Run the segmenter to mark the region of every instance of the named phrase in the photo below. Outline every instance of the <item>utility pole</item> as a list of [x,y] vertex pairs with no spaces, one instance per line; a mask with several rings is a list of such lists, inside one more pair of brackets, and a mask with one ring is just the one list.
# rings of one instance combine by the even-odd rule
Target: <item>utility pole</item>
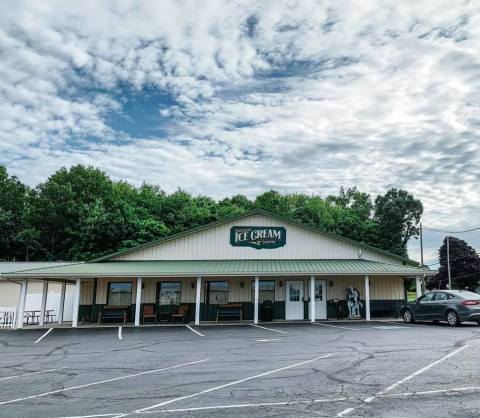
[[449,286],[449,290],[452,290],[451,274],[450,263],[450,255],[449,240],[449,236],[446,237],[447,243],[446,241],[447,247],[447,264],[448,276]]
[[421,265],[423,268],[424,264],[423,245],[423,232],[422,223],[420,223],[420,241],[421,259]]

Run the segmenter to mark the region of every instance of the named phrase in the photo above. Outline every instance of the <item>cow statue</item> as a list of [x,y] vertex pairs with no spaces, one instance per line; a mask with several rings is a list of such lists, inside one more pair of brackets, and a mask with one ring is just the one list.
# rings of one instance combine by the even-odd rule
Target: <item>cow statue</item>
[[347,305],[349,312],[349,319],[360,318],[360,309],[363,305],[360,300],[360,295],[359,290],[353,287],[346,288],[346,299]]

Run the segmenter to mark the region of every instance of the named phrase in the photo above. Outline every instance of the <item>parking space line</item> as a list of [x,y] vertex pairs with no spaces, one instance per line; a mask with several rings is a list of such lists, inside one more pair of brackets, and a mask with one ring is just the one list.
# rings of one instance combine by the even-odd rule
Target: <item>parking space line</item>
[[209,388],[196,393],[175,398],[162,402],[158,404],[136,410],[134,413],[144,413],[163,406],[179,401],[192,398],[218,390],[235,385],[245,382],[263,377],[286,370],[290,369],[314,362],[323,359],[334,356],[337,353],[331,353],[311,359],[273,370],[234,381],[221,385]]
[[378,395],[378,397],[400,397],[398,398],[407,397],[430,395],[449,393],[475,392],[480,391],[480,386],[473,386],[469,387],[462,387],[443,389],[423,391],[398,393],[394,394]]
[[58,417],[61,418],[108,418],[106,417],[115,418],[121,418],[126,416],[129,414],[121,413],[118,413],[114,414],[102,414],[90,415],[76,416],[72,416]]
[[251,324],[251,326],[267,330],[279,333],[285,334],[289,333],[287,332],[283,331],[266,327],[257,325],[258,324]]
[[359,329],[357,328],[352,328],[341,326],[327,324],[315,322],[314,324],[316,325],[330,327],[334,328],[347,329],[345,330],[359,331]]
[[10,404],[26,400],[33,399],[50,395],[84,388],[93,386],[112,382],[126,379],[150,374],[162,371],[170,370],[185,366],[197,364],[205,362],[210,359],[205,359],[181,364],[142,372],[99,381],[89,383],[81,385],[69,387],[65,388],[28,396],[0,402],[0,405]]
[[4,377],[0,378],[0,381],[8,380],[12,379],[17,378],[34,375],[39,374],[41,374],[55,371],[60,370],[65,368],[63,367],[59,368],[57,368],[40,371],[32,372],[19,375],[16,375]]
[[44,334],[37,339],[34,343],[35,344],[39,343],[42,339],[46,337],[49,333],[53,331],[53,328],[49,328]]
[[[445,355],[439,359],[433,362],[409,375],[394,383],[385,389],[372,396],[368,397],[363,400],[362,404],[369,403],[373,401],[378,397],[380,397],[390,391],[410,380],[451,357],[452,357],[470,346],[465,345]],[[337,414],[337,417],[342,417],[347,415],[357,408],[348,408]]]
[[123,336],[122,338],[122,326],[119,326],[118,331],[118,339],[121,340],[122,340]]
[[190,326],[188,325],[186,325],[187,328],[196,334],[202,337],[205,337],[205,335],[196,330]]

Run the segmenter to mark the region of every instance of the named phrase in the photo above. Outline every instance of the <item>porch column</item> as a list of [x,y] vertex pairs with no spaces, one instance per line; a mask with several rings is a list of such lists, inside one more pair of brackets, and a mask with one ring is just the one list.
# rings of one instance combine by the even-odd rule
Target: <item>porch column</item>
[[25,306],[27,291],[28,280],[24,279],[21,283],[20,296],[17,312],[16,328],[23,328]]
[[78,325],[78,317],[79,311],[80,297],[81,283],[81,279],[77,278],[75,283],[74,296],[72,312],[72,327],[77,329]]
[[417,276],[416,279],[416,292],[417,298],[421,297],[422,295],[422,278],[419,276]]
[[46,309],[46,305],[48,293],[48,281],[43,281],[42,294],[41,302],[41,306],[39,322],[39,326],[44,326]]
[[142,287],[142,278],[138,276],[137,280],[136,295],[135,316],[135,325],[137,328],[140,324],[141,305]]
[[195,325],[199,325],[200,323],[200,312],[201,292],[201,288],[202,284],[201,283],[201,277],[199,276],[197,277],[196,288],[196,292],[195,311]]
[[315,322],[315,315],[316,317],[315,308],[315,276],[311,276],[310,281],[310,320],[312,323]]
[[62,324],[63,322],[63,318],[65,299],[66,288],[66,284],[64,281],[62,284],[60,296],[60,300],[58,314],[58,324]]
[[254,289],[254,324],[258,324],[258,315],[259,291],[259,277],[257,276],[255,276]]
[[370,321],[371,317],[370,316],[370,291],[369,280],[369,276],[365,276],[365,304],[366,320],[369,321]]

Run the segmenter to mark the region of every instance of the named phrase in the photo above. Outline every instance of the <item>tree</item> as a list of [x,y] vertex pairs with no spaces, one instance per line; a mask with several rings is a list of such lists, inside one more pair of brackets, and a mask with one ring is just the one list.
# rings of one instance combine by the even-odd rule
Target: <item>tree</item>
[[376,229],[376,236],[374,240],[377,246],[400,256],[407,256],[407,245],[409,240],[413,237],[418,237],[419,231],[419,224],[423,210],[423,206],[420,200],[414,198],[411,194],[404,190],[392,188],[383,196],[379,195],[375,200],[374,215],[374,220],[377,224]]
[[[474,249],[463,240],[453,237],[449,237],[450,268],[453,288],[476,290],[480,278],[480,257]],[[447,289],[448,280],[447,238],[445,238],[442,245],[439,250],[439,258],[440,264],[439,273],[428,281],[427,286],[430,289]]]
[[22,243],[16,239],[21,230],[25,227],[24,219],[26,200],[29,189],[24,185],[14,176],[9,176],[5,166],[0,166],[0,256],[0,260],[5,259],[22,258],[23,254]]

